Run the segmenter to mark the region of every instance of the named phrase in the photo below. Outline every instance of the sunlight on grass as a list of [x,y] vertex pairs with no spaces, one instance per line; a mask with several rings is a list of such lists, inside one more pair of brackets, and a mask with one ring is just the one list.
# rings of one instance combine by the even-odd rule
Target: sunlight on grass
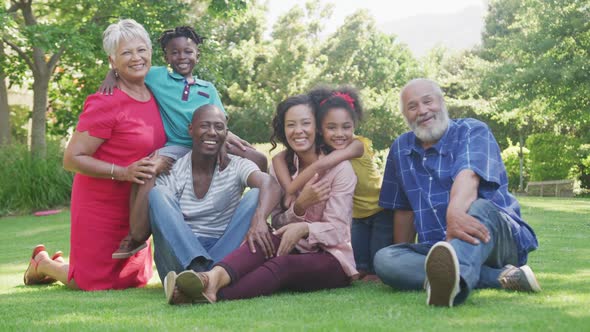
[[33,229],[29,228],[30,229],[24,229],[21,231],[16,233],[15,236],[18,237],[30,237],[42,235],[45,233],[60,231],[68,231],[69,233],[69,226],[61,225],[47,225],[49,226],[38,227],[37,225],[37,227]]

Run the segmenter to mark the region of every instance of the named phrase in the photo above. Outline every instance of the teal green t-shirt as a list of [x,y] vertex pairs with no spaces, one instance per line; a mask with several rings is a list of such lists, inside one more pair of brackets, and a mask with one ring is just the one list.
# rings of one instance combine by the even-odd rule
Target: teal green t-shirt
[[194,77],[195,83],[189,85],[183,76],[175,72],[169,71],[167,67],[154,66],[150,70],[145,79],[146,84],[153,94],[157,101],[160,111],[162,120],[167,138],[166,145],[180,145],[192,148],[192,140],[188,132],[188,126],[191,121],[193,112],[199,107],[206,104],[214,104],[226,114],[225,110],[221,102],[217,91],[212,83]]

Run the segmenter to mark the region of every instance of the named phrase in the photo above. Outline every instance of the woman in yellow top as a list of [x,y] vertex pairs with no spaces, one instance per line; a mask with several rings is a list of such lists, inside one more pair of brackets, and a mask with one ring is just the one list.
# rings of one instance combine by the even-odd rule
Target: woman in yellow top
[[319,200],[326,200],[329,196],[329,189],[328,184],[323,182],[318,175],[345,160],[350,160],[356,175],[358,179],[353,198],[353,221],[351,231],[351,237],[355,260],[360,279],[368,275],[374,280],[373,258],[377,250],[393,244],[393,211],[379,207],[378,202],[382,180],[382,176],[374,160],[374,153],[371,140],[364,137],[354,135],[354,129],[362,117],[362,106],[356,90],[348,87],[342,87],[334,90],[321,87],[308,92],[310,96],[316,104],[316,118],[322,141],[322,148],[328,155],[304,170],[296,179],[292,181],[282,152],[273,158],[273,167],[283,188],[287,188],[284,200],[284,207],[288,205],[294,194],[305,186],[313,188]]

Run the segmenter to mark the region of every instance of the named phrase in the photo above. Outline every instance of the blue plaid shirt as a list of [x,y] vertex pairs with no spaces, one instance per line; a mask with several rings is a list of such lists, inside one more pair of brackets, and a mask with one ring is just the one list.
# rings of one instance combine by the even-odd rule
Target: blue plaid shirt
[[379,203],[381,207],[388,209],[412,210],[414,214],[414,225],[420,243],[432,244],[446,239],[446,214],[453,182],[460,171],[467,169],[474,171],[481,178],[478,190],[478,198],[488,199],[512,219],[511,228],[518,248],[519,262],[522,265],[526,263],[528,252],[537,248],[538,244],[533,229],[520,217],[520,206],[514,197],[508,191],[508,179],[497,142],[486,124],[474,119],[466,119],[449,120],[449,127],[441,139],[433,146],[424,150],[413,132],[407,132],[394,141],[390,149],[385,170]]

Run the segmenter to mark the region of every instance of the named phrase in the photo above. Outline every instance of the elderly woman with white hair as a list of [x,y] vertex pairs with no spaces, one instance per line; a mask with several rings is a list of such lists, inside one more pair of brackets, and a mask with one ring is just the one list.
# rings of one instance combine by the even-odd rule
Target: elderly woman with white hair
[[91,290],[118,289],[144,286],[152,276],[152,258],[149,246],[125,260],[113,260],[110,255],[118,248],[120,240],[129,233],[129,202],[133,183],[141,184],[146,180],[156,176],[165,167],[158,157],[149,157],[151,153],[164,145],[166,140],[163,126],[155,99],[143,81],[151,66],[152,47],[149,36],[144,28],[133,20],[127,19],[111,25],[103,32],[103,45],[111,65],[119,79],[119,86],[111,97],[98,94],[90,95],[86,100],[76,128],[64,154],[64,168],[76,172],[73,185],[71,204],[71,252],[69,264],[64,262],[60,252],[50,257],[42,244],[33,250],[29,266],[24,276],[25,285],[53,283],[57,280],[74,289]]

